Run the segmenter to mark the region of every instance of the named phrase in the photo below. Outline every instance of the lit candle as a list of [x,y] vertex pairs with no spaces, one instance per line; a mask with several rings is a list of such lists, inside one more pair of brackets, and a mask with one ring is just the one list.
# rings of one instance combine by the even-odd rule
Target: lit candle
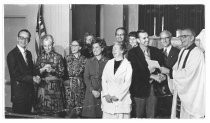
[[156,34],[156,17],[154,17],[154,37]]
[[162,32],[164,29],[164,15],[162,18]]

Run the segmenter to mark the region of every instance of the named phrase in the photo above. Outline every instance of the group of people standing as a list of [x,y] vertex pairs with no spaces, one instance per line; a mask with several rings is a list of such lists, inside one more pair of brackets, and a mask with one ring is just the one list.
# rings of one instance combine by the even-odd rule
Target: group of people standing
[[[149,46],[148,32],[143,30],[135,31],[128,33],[128,42],[126,36],[127,32],[123,27],[119,27],[115,31],[116,40],[112,46],[106,46],[106,42],[102,39],[94,37],[94,35],[88,33],[84,35],[84,40],[75,40],[71,42],[70,47],[71,51],[69,55],[64,58],[53,50],[54,40],[51,35],[46,35],[42,38],[43,48],[43,52],[39,55],[35,64],[32,61],[32,55],[26,48],[30,41],[31,35],[29,31],[25,29],[18,31],[17,46],[7,55],[7,60],[11,81],[11,94],[12,108],[14,113],[31,114],[32,107],[39,114],[59,114],[59,112],[66,111],[66,117],[71,117],[73,109],[78,116],[85,118],[156,118],[159,112],[158,107],[162,107],[162,112],[165,112],[168,117],[173,116],[173,118],[200,118],[205,116],[204,107],[204,102],[205,96],[204,91],[205,83],[203,78],[205,69],[204,54],[194,45],[195,35],[191,29],[183,29],[183,33],[180,37],[183,47],[180,54],[178,49],[171,45],[171,40],[172,36],[170,32],[165,30],[160,33],[161,42],[165,48],[161,49]],[[154,67],[150,61],[156,61],[161,67]],[[199,56],[199,59],[193,60],[192,59]]]

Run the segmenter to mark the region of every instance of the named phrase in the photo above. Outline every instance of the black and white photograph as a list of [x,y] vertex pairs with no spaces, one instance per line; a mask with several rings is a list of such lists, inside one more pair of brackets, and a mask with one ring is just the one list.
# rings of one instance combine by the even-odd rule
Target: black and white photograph
[[139,2],[135,3],[86,3],[58,3],[54,4],[44,3],[2,3],[2,39],[3,63],[2,72],[4,73],[2,77],[3,106],[2,111],[3,119],[82,119],[134,119],[138,120],[145,119],[207,119],[206,97],[207,83],[206,65],[207,49],[206,41],[207,5],[204,3],[166,3],[162,4],[157,2],[152,3]]

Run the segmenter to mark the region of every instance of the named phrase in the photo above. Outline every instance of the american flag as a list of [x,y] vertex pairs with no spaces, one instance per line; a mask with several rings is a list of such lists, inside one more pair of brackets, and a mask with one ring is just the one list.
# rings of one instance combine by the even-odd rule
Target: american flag
[[36,32],[35,47],[36,53],[38,57],[41,53],[43,49],[42,48],[42,44],[41,40],[43,36],[47,34],[45,25],[43,15],[43,5],[39,5],[39,7],[37,17],[37,21]]

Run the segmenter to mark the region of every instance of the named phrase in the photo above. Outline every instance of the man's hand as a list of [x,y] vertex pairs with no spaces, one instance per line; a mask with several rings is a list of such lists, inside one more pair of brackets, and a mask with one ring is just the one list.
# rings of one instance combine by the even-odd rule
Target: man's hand
[[154,67],[148,67],[148,68],[151,74],[152,73],[154,72],[156,68]]
[[114,101],[118,101],[119,99],[115,96],[111,96],[111,100]]
[[33,76],[33,81],[37,84],[39,84],[41,80],[42,79],[38,76]]
[[[157,75],[152,74],[150,77],[152,79],[160,83],[161,81],[159,76]],[[152,81],[151,80],[151,82],[152,82]]]
[[108,103],[112,103],[112,97],[110,95],[106,95],[104,96],[106,100]]
[[161,82],[162,81],[166,80],[166,75],[164,74],[158,74],[160,78]]
[[46,70],[48,72],[52,71],[50,70],[52,69],[50,64],[46,64],[45,66],[40,69],[40,73],[44,72]]
[[164,67],[160,67],[160,69],[161,73],[165,74],[169,74],[170,70],[169,69]]
[[96,99],[97,98],[100,97],[100,92],[93,90],[92,89],[92,93]]

